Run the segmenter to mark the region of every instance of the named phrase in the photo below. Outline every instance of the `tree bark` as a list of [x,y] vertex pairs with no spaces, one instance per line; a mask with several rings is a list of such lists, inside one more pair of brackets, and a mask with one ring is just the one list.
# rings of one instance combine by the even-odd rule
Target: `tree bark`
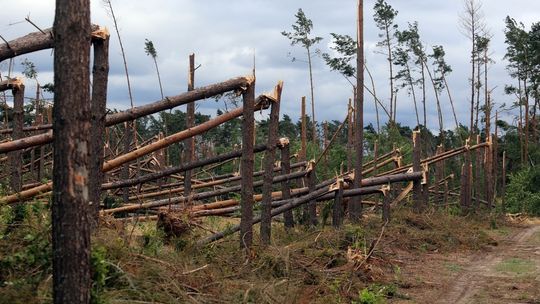
[[[15,140],[23,138],[24,108],[24,92],[25,87],[22,83],[12,87],[14,107],[13,105],[13,127],[12,138]],[[17,192],[21,191],[22,183],[22,151],[18,150],[19,151],[14,151],[9,154],[11,170],[11,176],[10,185],[13,191]]]
[[91,105],[90,100],[90,49],[91,41],[90,4],[88,0],[56,0],[54,28],[54,74],[55,96],[53,129],[57,137],[53,144],[55,165],[53,169],[52,232],[53,258],[53,303],[89,303],[91,279],[90,272],[90,232],[87,215],[89,200],[89,178],[95,178],[89,176],[90,154]]
[[266,98],[264,95],[259,102],[254,107],[250,107],[249,110],[242,108],[238,108],[219,116],[204,123],[198,125],[190,129],[184,130],[166,137],[163,139],[130,152],[130,153],[119,156],[114,159],[105,162],[102,170],[106,172],[118,167],[126,163],[136,159],[142,156],[158,150],[193,136],[198,135],[211,129],[227,121],[231,120],[251,111],[251,116],[253,116],[255,110],[261,109],[267,107]]
[[[194,88],[195,66],[195,54],[190,54],[189,57],[188,91],[193,91],[195,87]],[[189,162],[193,162],[195,159],[195,137],[191,137],[185,141],[186,149],[186,157],[185,161]],[[186,129],[192,128],[195,124],[195,102],[191,102],[187,104]],[[184,195],[189,196],[191,192],[191,174],[192,174],[191,170],[187,170],[184,175]]]
[[343,186],[343,180],[339,179],[337,181],[337,185],[338,189],[335,193],[333,209],[332,218],[332,224],[334,228],[338,228],[342,226],[343,222],[343,191],[344,193]]
[[106,114],[107,91],[109,66],[109,35],[107,35],[101,40],[95,40],[93,44],[94,56],[92,84],[92,103],[91,105],[92,117],[91,139],[90,143],[91,163],[89,174],[90,178],[89,182],[90,210],[89,208],[90,223],[95,229],[99,222],[99,211],[101,187],[104,177],[104,175],[101,169],[103,163],[104,149],[105,118]]
[[[412,137],[413,145],[413,149],[412,164],[413,172],[421,172],[420,160],[421,148],[421,135],[420,131],[413,131],[413,139]],[[414,181],[413,186],[413,202],[414,206],[413,208],[415,212],[420,212],[422,208],[422,189],[420,181]]]
[[[240,90],[253,83],[253,78],[248,76],[235,78],[219,83],[200,88],[172,97],[167,97],[163,100],[117,113],[106,115],[106,126],[110,126],[133,120],[145,116],[159,112],[163,110],[169,109],[195,101],[215,96],[227,92],[235,90]],[[22,149],[52,142],[53,138],[52,132],[43,134],[27,137],[20,140],[3,143],[0,144],[0,153],[6,153],[18,149]]]
[[[227,153],[220,154],[216,156],[201,160],[196,161],[189,163],[184,164],[180,166],[169,168],[162,171],[145,175],[137,178],[119,181],[102,185],[102,190],[106,190],[113,189],[141,184],[172,175],[208,165],[228,160],[242,156],[242,150],[234,150]],[[254,147],[253,152],[256,153],[261,152],[266,150],[266,145],[257,145],[259,146]]]
[[[291,169],[290,160],[290,145],[287,143],[281,147],[281,165],[282,169],[281,174],[283,175],[290,174]],[[285,200],[291,198],[291,189],[289,180],[286,180],[281,183],[282,193],[282,198]],[[289,211],[284,212],[284,222],[285,228],[290,228],[294,227],[294,220],[292,210],[287,210]]]
[[244,249],[248,255],[252,245],[253,232],[252,228],[253,212],[253,182],[254,156],[253,152],[254,142],[254,122],[255,84],[254,81],[243,94],[242,144],[241,175],[242,176],[241,185],[242,189],[241,194],[241,203],[240,242],[240,248]]
[[[357,70],[357,84],[356,82],[357,93],[355,97],[355,130],[354,134],[355,142],[355,154],[356,158],[355,163],[355,177],[353,183],[353,188],[360,188],[362,177],[363,153],[363,115],[364,93],[364,56],[363,11],[363,0],[359,0],[358,4],[357,35],[357,56],[356,60]],[[351,204],[349,210],[351,222],[359,222],[361,218],[362,208],[361,197],[357,196],[350,200]]]
[[263,177],[264,182],[263,187],[263,198],[262,203],[260,232],[262,245],[269,245],[271,242],[271,206],[272,196],[271,198],[272,188],[273,172],[275,157],[276,143],[278,135],[280,104],[283,82],[280,81],[278,85],[274,89],[277,100],[272,103],[268,129],[268,139],[266,152],[264,162],[264,167],[265,173]]

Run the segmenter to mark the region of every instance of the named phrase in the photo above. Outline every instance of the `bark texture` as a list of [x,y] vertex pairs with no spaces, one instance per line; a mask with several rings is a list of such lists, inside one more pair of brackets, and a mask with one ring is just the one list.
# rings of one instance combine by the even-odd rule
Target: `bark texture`
[[90,273],[90,233],[87,214],[89,199],[88,181],[90,146],[89,142],[91,125],[89,59],[91,42],[90,5],[89,0],[56,0],[54,28],[54,43],[56,48],[54,55],[54,74],[55,96],[53,129],[57,137],[53,144],[54,150],[54,158],[53,179],[52,228],[53,260],[53,303],[89,303],[91,278]]
[[105,124],[107,96],[108,77],[109,67],[108,57],[109,49],[109,37],[108,35],[103,39],[94,41],[93,45],[94,55],[92,86],[92,102],[91,106],[92,114],[92,122],[90,147],[91,159],[90,171],[89,176],[91,176],[89,183],[90,206],[89,215],[91,219],[90,223],[93,227],[97,227],[98,221],[101,187],[104,175],[101,169],[103,163]]

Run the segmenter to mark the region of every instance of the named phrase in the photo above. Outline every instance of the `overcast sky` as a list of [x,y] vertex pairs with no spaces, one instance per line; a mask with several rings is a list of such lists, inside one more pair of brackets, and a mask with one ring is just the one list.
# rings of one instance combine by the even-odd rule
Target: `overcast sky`
[[[256,57],[257,92],[270,91],[278,80],[284,80],[282,112],[295,118],[299,117],[301,96],[309,96],[309,82],[307,64],[300,62],[292,62],[289,53],[298,58],[306,56],[302,49],[290,46],[289,41],[279,33],[291,29],[297,9],[301,7],[314,24],[313,34],[325,38],[317,47],[327,53],[331,32],[355,36],[356,0],[325,1],[249,0],[167,0],[145,1],[112,0],[126,52],[135,104],[141,105],[161,98],[152,60],[144,52],[145,37],[153,41],[158,53],[158,62],[166,95],[176,95],[187,90],[188,54],[196,53],[196,64],[202,65],[196,72],[196,86],[202,86],[251,73],[254,53]],[[456,103],[458,119],[466,123],[470,114],[468,86],[470,43],[460,31],[458,23],[464,5],[461,0],[434,1],[430,0],[387,0],[399,13],[396,20],[402,29],[410,22],[418,21],[422,40],[430,50],[432,45],[443,45],[447,53],[447,61],[455,71],[447,78]],[[484,0],[483,9],[487,25],[492,35],[492,56],[496,63],[490,68],[490,88],[494,88],[494,100],[500,104],[513,102],[512,98],[503,94],[504,85],[512,82],[505,71],[504,18],[509,15],[529,27],[532,22],[540,21],[540,0]],[[314,79],[317,120],[342,120],[346,113],[346,105],[351,94],[351,86],[344,78],[324,65],[322,58],[314,58]],[[3,5],[0,15],[0,33],[7,41],[36,30],[23,19],[29,15],[32,21],[43,28],[51,27],[54,19],[54,0],[18,0],[16,5]],[[102,1],[92,1],[92,22],[108,27],[111,32],[109,91],[108,107],[123,109],[129,107],[127,88],[118,41],[110,15]],[[386,56],[377,53],[378,30],[372,19],[374,0],[365,1],[365,20],[366,60],[374,75],[378,97],[388,104],[389,91]],[[52,52],[48,50],[16,58],[14,76],[21,72],[21,60],[27,58],[36,64],[40,83],[52,82]],[[416,124],[412,102],[405,93],[399,93],[397,121],[412,126]],[[224,108],[223,103],[208,100],[198,103],[198,111],[207,114],[215,114],[217,108]],[[435,102],[431,97],[428,101],[428,128],[438,129]],[[368,123],[376,121],[373,100],[366,92],[365,118]],[[450,106],[446,97],[442,97],[445,127],[453,128]],[[7,71],[7,63],[1,63],[0,68],[4,76]]]

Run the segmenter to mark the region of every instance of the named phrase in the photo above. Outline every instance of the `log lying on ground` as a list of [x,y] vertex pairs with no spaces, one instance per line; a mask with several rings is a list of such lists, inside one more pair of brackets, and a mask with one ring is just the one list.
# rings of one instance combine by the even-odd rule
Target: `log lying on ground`
[[[140,157],[191,137],[201,134],[207,131],[235,118],[240,117],[243,113],[243,108],[237,108],[215,118],[189,129],[181,131],[150,144],[115,158],[104,163],[102,171],[106,172],[118,167],[126,163],[134,160]],[[257,102],[254,109],[255,111],[268,108],[269,104],[273,97],[266,95],[262,95],[257,98]]]
[[[196,89],[176,96],[168,97],[159,101],[117,113],[107,115],[105,125],[110,126],[129,121],[164,110],[173,108],[177,106],[186,104],[194,101],[211,97],[231,91],[242,89],[253,82],[253,77],[249,76],[235,78],[219,83]],[[53,133],[46,133],[27,137],[16,141],[13,141],[0,144],[0,153],[4,153],[16,150],[44,144],[52,142],[53,138]],[[44,125],[40,128],[52,128],[52,125]]]
[[[271,217],[274,217],[287,211],[298,207],[312,200],[317,199],[326,194],[329,194],[328,199],[333,198],[333,191],[325,187],[312,192],[304,196],[285,201],[272,203],[276,205],[282,204],[278,207],[271,210]],[[241,226],[237,225],[223,231],[212,235],[197,242],[197,245],[201,246],[215,241],[239,231]],[[360,188],[344,191],[344,197],[346,192],[351,196],[356,196],[376,193],[381,191],[380,187],[366,187],[364,188]],[[261,221],[261,217],[259,216],[253,219],[252,224],[253,225]]]
[[[196,184],[192,186],[192,190],[210,187],[214,187],[228,183],[236,182],[241,180],[241,176],[234,176],[229,178],[212,180],[208,182]],[[178,193],[182,193],[184,190],[183,186],[179,188],[159,191],[157,192],[145,193],[130,197],[129,200],[134,200],[145,199],[160,196]],[[295,168],[305,166],[306,162],[295,163],[292,167]],[[253,177],[261,176],[265,171],[258,171],[253,174]],[[274,171],[278,171],[282,168],[278,167],[274,167]],[[182,184],[181,182],[170,184],[178,186]]]
[[[214,209],[208,209],[196,211],[191,214],[198,217],[207,216],[224,215],[228,214],[233,213],[240,210],[240,206],[233,205],[233,206]],[[343,190],[343,197],[351,197],[359,195],[365,195],[372,194],[381,193],[388,187],[384,186],[370,186],[372,187],[367,187],[355,189]],[[282,206],[291,201],[293,199],[283,199],[285,200],[272,201],[271,205],[273,209],[274,208]],[[315,199],[317,202],[326,201],[330,200],[334,198],[334,194],[330,192],[319,197]],[[308,188],[307,188],[293,189],[292,192],[294,194],[308,194]],[[255,203],[256,202],[260,201],[260,197],[254,196]],[[363,202],[363,204],[373,205],[373,203],[369,202]],[[273,198],[278,198],[281,196],[277,195]]]
[[[421,160],[421,165],[425,164],[430,165],[437,162],[448,159],[466,152],[466,151],[470,151],[485,147],[489,144],[487,143],[482,143],[467,147],[462,147],[447,151],[443,153]],[[388,171],[379,174],[376,176],[381,176],[390,174],[394,174],[406,172],[408,169],[412,167],[412,163],[408,165],[404,166]]]
[[[238,191],[242,189],[241,184],[236,186],[230,187],[217,190],[193,194],[188,197],[176,197],[168,199],[159,200],[152,202],[147,203],[130,205],[101,211],[101,214],[111,214],[119,212],[127,212],[141,209],[145,209],[163,206],[173,204],[183,203],[188,201],[192,201],[205,199]],[[295,172],[288,175],[284,175],[276,176],[273,180],[274,183],[278,183],[284,180],[294,179],[305,175],[306,173],[304,170],[299,172]],[[253,183],[254,187],[260,186],[264,183],[262,181],[258,181]]]
[[[52,124],[40,124],[42,125],[28,126],[27,126],[23,128],[23,132],[32,132],[37,131],[48,130],[52,128]],[[8,134],[12,132],[14,130],[10,128],[7,129],[4,129],[0,130],[0,134]],[[0,90],[1,92],[1,88]]]
[[[231,159],[236,158],[241,156],[242,152],[241,150],[236,150],[205,159],[200,160],[185,164],[154,173],[145,175],[137,178],[109,183],[102,185],[102,190],[114,189],[119,188],[141,184],[171,175],[184,172],[188,170],[191,170],[211,164]],[[258,153],[266,150],[266,144],[261,144],[254,147],[253,152]]]
[[[110,160],[103,165],[102,171],[107,172],[116,168],[126,163],[134,160],[140,157],[168,146],[181,141],[187,138],[201,134],[225,122],[240,116],[243,112],[243,108],[238,108],[236,109],[224,114],[190,129],[179,132],[141,148],[135,150],[127,154],[122,155],[114,159]],[[0,205],[13,203],[27,199],[36,194],[33,188],[16,194],[0,198]],[[267,108],[273,97],[268,95],[263,94],[258,97],[255,110],[259,110]],[[50,191],[52,188],[52,181],[39,187],[40,190],[47,189],[46,191],[40,191],[43,192]]]

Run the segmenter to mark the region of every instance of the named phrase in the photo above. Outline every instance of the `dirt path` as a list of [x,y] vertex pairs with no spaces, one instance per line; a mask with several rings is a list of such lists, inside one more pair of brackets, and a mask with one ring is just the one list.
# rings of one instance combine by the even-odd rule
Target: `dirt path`
[[504,240],[491,252],[483,252],[472,257],[455,278],[451,279],[450,283],[440,295],[437,302],[442,303],[540,303],[540,223],[534,225],[524,229]]

